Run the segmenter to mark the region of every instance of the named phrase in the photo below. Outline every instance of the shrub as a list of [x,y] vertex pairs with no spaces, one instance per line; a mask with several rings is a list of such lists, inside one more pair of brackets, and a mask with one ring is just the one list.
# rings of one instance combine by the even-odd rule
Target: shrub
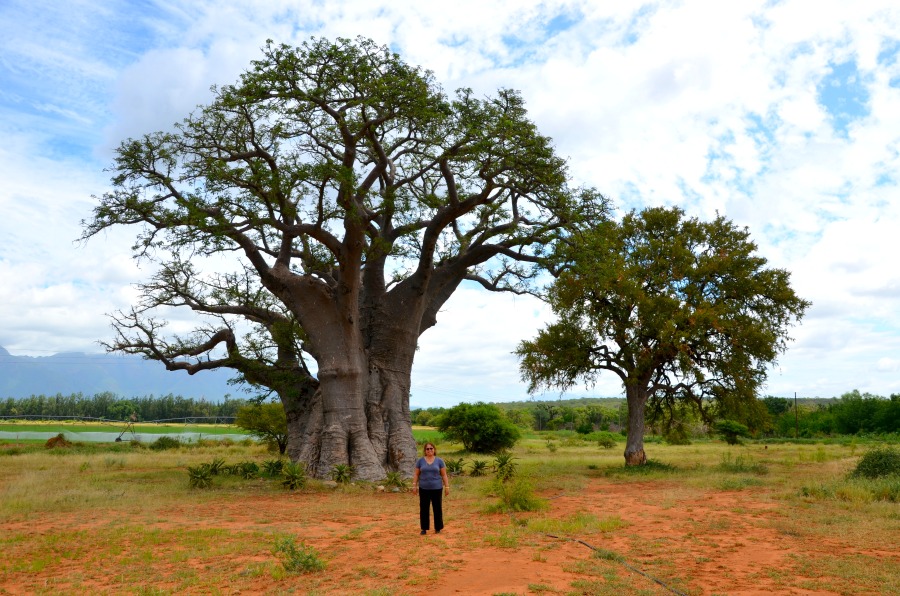
[[290,490],[295,490],[304,488],[307,481],[307,476],[305,467],[302,463],[290,462],[283,465],[281,472],[283,478],[282,485]]
[[154,442],[150,444],[149,448],[153,450],[159,451],[171,449],[176,449],[180,447],[181,443],[179,440],[166,435],[158,437]]
[[592,433],[592,436],[596,435],[597,445],[605,449],[610,449],[615,447],[617,443],[617,438],[615,434],[611,432],[605,431],[600,431],[602,432]]
[[209,464],[202,464],[195,467],[188,467],[189,482],[190,488],[209,488],[212,483],[212,473]]
[[741,437],[750,437],[749,428],[745,425],[733,420],[723,420],[716,423],[715,428],[716,432],[720,434],[729,445],[742,444]]
[[506,513],[513,512],[536,511],[545,509],[547,505],[545,500],[539,498],[534,495],[534,490],[530,482],[523,478],[519,478],[512,482],[505,482],[498,480],[490,484],[490,493],[499,498],[499,502],[487,508],[488,512],[501,512]]
[[490,453],[511,448],[522,437],[519,429],[504,416],[502,411],[496,405],[481,402],[474,404],[462,403],[449,409],[438,417],[437,426],[447,441],[462,443],[466,451],[478,453]]
[[353,466],[346,464],[336,464],[331,471],[331,479],[339,484],[348,484],[351,480],[354,474]]
[[863,455],[852,473],[852,476],[874,479],[894,475],[900,475],[900,450],[885,446],[872,449]]
[[324,570],[326,566],[319,556],[315,549],[302,543],[298,547],[294,542],[293,538],[287,537],[277,541],[274,549],[276,554],[279,554],[283,559],[283,566],[286,571],[293,573],[309,573]]

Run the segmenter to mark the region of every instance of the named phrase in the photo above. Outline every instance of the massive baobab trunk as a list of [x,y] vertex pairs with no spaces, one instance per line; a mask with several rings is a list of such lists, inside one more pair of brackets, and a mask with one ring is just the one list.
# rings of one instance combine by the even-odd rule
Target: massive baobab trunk
[[[462,273],[456,271],[454,275],[426,275],[400,285],[387,293],[379,292],[381,281],[375,275],[367,279],[360,298],[359,335],[361,343],[354,358],[347,358],[347,341],[339,347],[343,352],[342,367],[322,367],[332,360],[318,350],[320,365],[317,391],[295,393],[296,399],[283,399],[288,417],[289,456],[296,461],[302,461],[313,476],[327,477],[334,465],[348,463],[353,466],[356,477],[367,480],[382,480],[388,471],[398,471],[408,477],[412,475],[416,454],[416,444],[412,434],[409,401],[413,361],[420,333],[435,323],[434,315],[461,281]],[[333,336],[330,344],[338,345]]]
[[411,429],[409,402],[410,372],[399,367],[372,362],[366,375],[349,375],[323,383],[321,389],[303,397],[283,399],[288,421],[288,454],[292,460],[304,462],[310,475],[326,478],[335,465],[348,463],[353,466],[356,477],[367,480],[381,480],[390,471],[399,471],[406,476],[411,476],[416,454],[416,446]]

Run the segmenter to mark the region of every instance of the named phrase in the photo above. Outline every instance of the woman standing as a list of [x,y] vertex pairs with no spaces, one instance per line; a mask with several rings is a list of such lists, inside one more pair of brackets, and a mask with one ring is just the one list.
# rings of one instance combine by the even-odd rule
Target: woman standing
[[417,460],[413,480],[413,492],[419,495],[421,535],[426,534],[430,524],[429,515],[429,504],[433,508],[435,533],[440,533],[443,527],[442,506],[442,486],[445,495],[449,495],[450,488],[445,464],[442,459],[436,456],[436,450],[434,444],[429,442],[424,445],[424,456]]

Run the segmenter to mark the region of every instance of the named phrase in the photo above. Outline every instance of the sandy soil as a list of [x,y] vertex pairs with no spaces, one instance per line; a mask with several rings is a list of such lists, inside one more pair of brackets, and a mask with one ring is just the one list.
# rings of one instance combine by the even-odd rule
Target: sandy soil
[[[543,495],[550,500],[550,510],[539,515],[563,519],[578,513],[589,513],[603,519],[620,517],[622,524],[608,531],[558,538],[522,529],[517,522],[529,517],[471,513],[473,504],[446,503],[447,528],[439,535],[419,536],[413,495],[384,493],[362,498],[370,505],[358,515],[347,515],[347,507],[331,509],[327,501],[341,496],[304,493],[248,495],[246,499],[224,498],[213,493],[200,504],[167,511],[140,523],[161,529],[218,529],[216,550],[173,563],[171,556],[137,562],[93,557],[90,547],[40,568],[0,574],[0,593],[83,592],[86,586],[95,592],[168,591],[209,593],[209,585],[186,589],[177,580],[180,567],[209,572],[224,578],[216,590],[226,594],[255,593],[484,594],[588,594],[619,593],[716,595],[787,594],[838,594],[842,592],[802,589],[806,579],[797,575],[796,555],[808,558],[862,554],[900,565],[898,550],[861,552],[846,538],[824,539],[800,532],[787,531],[777,500],[770,500],[764,491],[709,491],[657,482],[623,482],[612,479],[592,479],[582,490]],[[228,549],[229,542],[251,539],[270,546],[272,532],[288,534],[315,546],[329,563],[326,573],[272,577],[279,561],[268,547],[248,555],[246,549]],[[80,532],[89,540],[92,532],[113,527],[116,522],[100,511],[88,518],[55,514],[44,519],[1,525],[0,531],[40,535],[59,531]],[[122,565],[145,565],[154,585],[142,587],[118,583],[116,569]],[[592,548],[622,555],[624,563],[596,557]],[[129,536],[123,533],[120,546],[129,552]],[[315,520],[297,513],[316,511]],[[658,577],[677,593],[652,580]]]

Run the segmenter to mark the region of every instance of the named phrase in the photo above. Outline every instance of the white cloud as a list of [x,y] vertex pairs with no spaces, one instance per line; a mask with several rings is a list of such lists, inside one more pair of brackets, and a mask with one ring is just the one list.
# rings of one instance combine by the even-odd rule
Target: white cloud
[[884,357],[885,358],[880,358],[877,362],[876,367],[879,372],[896,372],[900,371],[900,359],[896,359]]

